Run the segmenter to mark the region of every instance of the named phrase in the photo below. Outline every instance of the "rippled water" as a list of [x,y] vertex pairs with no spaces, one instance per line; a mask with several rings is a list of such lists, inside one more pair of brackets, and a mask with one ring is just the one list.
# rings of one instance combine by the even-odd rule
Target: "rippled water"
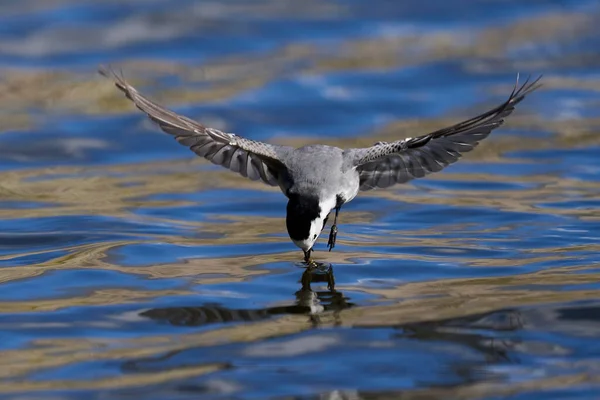
[[[291,399],[538,399],[598,398],[600,391],[600,213],[600,74],[600,9],[594,0],[532,1],[401,1],[184,0],[76,1],[74,0],[0,2],[0,394],[1,398],[54,399],[136,398],[151,399]],[[527,98],[504,126],[460,162],[433,176],[391,189],[366,192],[342,209],[337,248],[326,253],[326,236],[316,246],[316,258],[333,264],[337,287],[331,292],[323,281],[301,291],[301,254],[285,233],[285,199],[278,191],[249,181],[200,160],[157,129],[95,71],[99,63],[112,63],[149,96],[209,125],[256,139],[296,145],[319,141],[345,147],[425,133],[473,115],[505,99],[517,73],[544,73],[544,89]]]

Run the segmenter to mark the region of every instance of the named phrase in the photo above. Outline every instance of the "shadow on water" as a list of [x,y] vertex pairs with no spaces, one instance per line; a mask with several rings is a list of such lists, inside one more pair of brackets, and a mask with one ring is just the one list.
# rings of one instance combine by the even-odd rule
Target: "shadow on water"
[[430,321],[389,326],[384,327],[400,331],[392,337],[435,343],[440,342],[445,342],[472,349],[484,356],[485,363],[518,363],[518,359],[509,357],[509,350],[514,347],[517,342],[506,337],[506,332],[517,332],[523,327],[519,310],[513,309],[508,309],[457,318],[435,321]]
[[329,264],[321,264],[314,268],[307,268],[303,273],[301,279],[302,287],[294,293],[296,300],[295,304],[284,306],[277,306],[258,309],[232,309],[218,305],[211,305],[159,308],[143,311],[138,315],[160,322],[166,322],[174,326],[189,327],[198,327],[207,325],[262,321],[279,315],[307,315],[312,324],[316,327],[320,323],[319,314],[329,312],[337,316],[340,311],[356,306],[343,293],[332,288],[322,291],[312,291],[310,282],[325,282],[329,284],[333,278],[333,267]]
[[[455,318],[400,324],[370,326],[350,325],[337,343],[327,341],[322,329],[310,330],[289,339],[273,336],[251,346],[252,350],[246,351],[238,344],[226,344],[207,347],[185,348],[159,356],[130,360],[120,365],[124,373],[146,373],[204,366],[207,361],[217,370],[205,376],[173,383],[161,388],[163,394],[190,393],[213,395],[222,395],[236,388],[227,386],[235,381],[245,386],[249,397],[270,379],[275,379],[283,386],[293,386],[310,377],[314,379],[322,372],[328,377],[320,384],[338,389],[314,395],[284,397],[298,399],[378,399],[407,398],[411,399],[444,398],[461,394],[469,398],[476,393],[480,395],[500,395],[511,390],[503,384],[509,382],[526,385],[527,378],[537,374],[541,365],[552,360],[555,365],[540,378],[542,387],[552,388],[563,385],[560,380],[552,381],[552,377],[568,366],[564,364],[569,357],[584,353],[600,355],[600,345],[594,339],[600,331],[600,306],[596,300],[571,304],[529,308],[502,309]],[[206,306],[150,310],[142,314],[158,321],[166,320],[178,326],[200,326],[216,320],[227,322],[247,321],[251,322],[281,314],[313,314],[303,305],[259,310],[233,310],[222,307]],[[384,379],[394,381],[394,386],[407,388],[400,390],[384,390],[362,389],[343,389],[352,386],[347,366],[325,361],[332,358],[343,359],[347,356],[363,357],[365,350],[377,354],[383,364],[390,363],[389,370],[374,368],[364,358],[363,372],[371,375],[374,382]],[[552,345],[553,337],[537,338],[535,333],[543,330],[550,336],[579,332],[583,335],[568,348]],[[341,320],[351,304],[339,300],[344,297],[337,292],[322,313],[341,312]],[[316,352],[311,354],[307,365],[294,366],[285,360],[303,358],[302,344],[313,342]],[[263,371],[265,377],[250,384],[242,376],[250,365]],[[312,373],[301,369],[318,361],[326,364],[328,369],[317,368]],[[371,345],[365,348],[357,341],[358,336]],[[442,366],[431,364],[433,353]],[[334,346],[314,345],[320,341]],[[361,307],[362,312],[369,312],[370,307]],[[386,332],[385,336],[374,334],[375,332]],[[485,381],[487,386],[477,386]]]

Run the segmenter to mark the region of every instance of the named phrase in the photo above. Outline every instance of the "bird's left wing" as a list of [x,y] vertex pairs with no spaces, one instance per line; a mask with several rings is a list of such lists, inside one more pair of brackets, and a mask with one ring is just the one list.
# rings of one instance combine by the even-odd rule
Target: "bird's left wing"
[[475,117],[446,128],[418,137],[405,139],[389,143],[379,143],[369,148],[349,149],[345,151],[345,157],[352,166],[356,168],[360,175],[360,190],[366,191],[375,188],[384,188],[418,178],[440,170],[459,159],[463,153],[470,151],[493,130],[503,124],[504,120],[525,97],[540,86],[539,82],[541,76],[530,83],[528,78],[522,86],[518,88],[518,75],[517,81],[511,94],[505,102],[495,108]]
[[123,78],[123,76],[108,68],[100,67],[99,73],[113,80],[116,87],[122,91],[130,100],[165,132],[174,136],[179,143],[188,147],[198,155],[210,161],[214,164],[220,165],[252,180],[261,180],[268,185],[277,186],[280,174],[287,169],[280,157],[291,149],[285,146],[279,146],[243,138],[237,135],[220,131],[216,129],[207,127],[184,116],[175,113],[153,102],[141,94]]

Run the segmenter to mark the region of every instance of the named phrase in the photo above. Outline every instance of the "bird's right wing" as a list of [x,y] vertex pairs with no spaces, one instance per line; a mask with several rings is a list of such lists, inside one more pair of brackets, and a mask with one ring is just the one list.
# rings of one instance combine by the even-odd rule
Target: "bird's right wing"
[[114,81],[116,87],[122,91],[130,100],[165,132],[174,136],[179,143],[188,147],[198,155],[216,164],[224,167],[252,180],[261,180],[265,183],[272,186],[278,186],[279,176],[286,168],[279,156],[291,148],[283,146],[278,146],[243,138],[234,134],[226,133],[203,125],[184,116],[175,113],[153,102],[142,95],[121,76],[113,70],[100,67],[99,73]]
[[360,190],[366,191],[375,188],[384,188],[401,183],[439,171],[458,160],[463,153],[471,151],[480,141],[484,139],[495,129],[503,124],[505,118],[513,112],[515,106],[520,102],[530,93],[539,87],[540,77],[532,82],[526,81],[522,86],[518,87],[518,78],[512,93],[506,101],[497,107],[475,117],[446,128],[424,135],[388,143],[379,143],[369,148],[349,149],[345,151],[345,158],[359,171],[360,181]]

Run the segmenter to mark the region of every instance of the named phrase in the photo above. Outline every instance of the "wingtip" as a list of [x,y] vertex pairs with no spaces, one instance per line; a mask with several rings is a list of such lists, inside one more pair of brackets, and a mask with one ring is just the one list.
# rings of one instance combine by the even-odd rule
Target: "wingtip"
[[530,82],[529,81],[525,84],[523,85],[521,90],[523,95],[529,94],[530,93],[538,89],[544,84],[540,83],[541,78],[542,80],[543,74],[540,74],[537,78]]
[[535,87],[536,89],[544,85],[542,84],[544,83],[540,83],[540,81],[543,77],[544,76],[542,72],[531,84],[530,87]]
[[102,64],[98,66],[98,73],[104,77],[113,81],[116,87],[125,92],[129,91],[130,89],[124,77],[122,70],[117,71],[110,65],[104,65]]
[[101,65],[98,66],[97,72],[101,75],[105,77],[107,77],[107,68],[106,66],[101,64]]
[[518,92],[519,88],[520,73],[518,72],[517,71],[516,78],[516,79],[511,93],[509,97],[509,102],[510,100],[510,99],[514,98],[515,94]]
[[[532,74],[528,74],[527,77],[522,85],[519,85],[520,78],[521,74],[520,72],[517,72],[516,75],[515,87],[523,87],[527,86],[532,77]],[[539,81],[543,75],[541,74],[529,85],[532,85]]]
[[516,81],[511,94],[509,97],[509,103],[513,103],[518,102],[524,97],[528,94],[536,90],[543,85],[539,82],[543,76],[541,73],[537,78],[532,81],[532,76],[530,73],[527,77],[524,83],[520,85],[519,83],[520,77],[520,72],[517,72]]
[[98,66],[97,72],[104,77],[107,78],[111,79],[111,75],[113,77],[116,75],[114,70],[110,65],[106,65],[102,64]]

